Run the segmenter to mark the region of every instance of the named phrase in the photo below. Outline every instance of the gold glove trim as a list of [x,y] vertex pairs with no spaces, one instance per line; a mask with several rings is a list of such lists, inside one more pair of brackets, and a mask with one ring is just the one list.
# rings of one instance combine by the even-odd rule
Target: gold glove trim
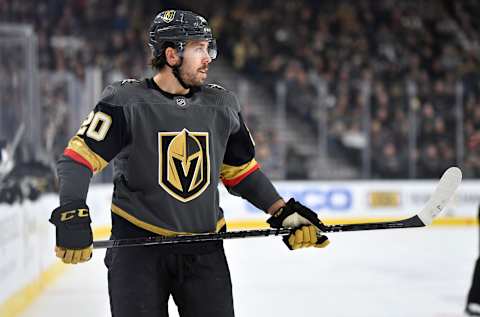
[[327,247],[330,243],[330,240],[326,239],[328,240],[326,240],[323,242],[319,244],[315,244],[314,247],[317,248],[323,248]]
[[92,255],[92,246],[90,245],[89,247],[82,249],[68,249],[56,246],[55,249],[56,256],[61,259],[64,263],[69,264],[75,264],[84,262],[89,261]]
[[318,242],[317,231],[316,227],[312,225],[303,226],[294,231],[288,238],[288,242],[292,249],[296,249],[310,247],[322,248],[326,247],[330,243],[328,239],[320,243],[316,243]]

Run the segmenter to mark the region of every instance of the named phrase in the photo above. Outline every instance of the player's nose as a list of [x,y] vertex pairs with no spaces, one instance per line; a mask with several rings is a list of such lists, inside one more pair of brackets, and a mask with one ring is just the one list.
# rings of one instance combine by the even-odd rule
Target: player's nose
[[209,54],[206,54],[203,60],[202,59],[202,63],[207,65],[211,63],[212,61],[212,59]]

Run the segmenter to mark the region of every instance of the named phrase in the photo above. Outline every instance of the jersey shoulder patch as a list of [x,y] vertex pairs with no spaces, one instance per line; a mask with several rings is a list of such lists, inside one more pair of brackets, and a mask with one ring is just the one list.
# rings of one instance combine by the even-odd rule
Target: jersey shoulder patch
[[218,84],[206,84],[204,91],[205,95],[212,99],[214,104],[216,104],[222,108],[226,109],[230,109],[235,112],[240,112],[240,106],[237,98],[235,94],[231,91]]
[[126,84],[140,84],[140,80],[136,79],[125,79],[121,81],[120,84],[122,86]]
[[135,99],[137,95],[142,94],[143,90],[142,88],[144,81],[139,80],[135,79],[125,79],[123,80],[114,82],[105,88],[102,94],[101,99],[102,102],[117,106],[124,106],[132,103]]

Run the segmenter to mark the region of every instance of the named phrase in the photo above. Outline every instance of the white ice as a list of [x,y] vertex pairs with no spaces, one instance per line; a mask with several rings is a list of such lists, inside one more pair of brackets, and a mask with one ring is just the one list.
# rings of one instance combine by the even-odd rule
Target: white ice
[[[445,317],[462,316],[466,295],[469,288],[474,265],[478,252],[478,227],[444,228],[434,227],[426,229],[408,229],[342,233],[330,234],[331,245],[324,249],[313,249],[294,251],[287,250],[278,237],[246,239],[224,242],[232,276],[236,317],[276,316],[369,317]],[[47,316],[51,317],[110,316],[105,267],[103,261],[104,252],[96,251],[93,260],[87,263],[72,266],[34,302],[21,317]],[[170,301],[170,316],[178,316],[174,302]]]

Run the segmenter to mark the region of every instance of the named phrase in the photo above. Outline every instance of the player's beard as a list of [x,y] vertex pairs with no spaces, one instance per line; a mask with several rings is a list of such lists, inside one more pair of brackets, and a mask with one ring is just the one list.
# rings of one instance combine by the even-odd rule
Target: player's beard
[[[194,87],[198,87],[204,84],[204,83],[207,78],[208,66],[204,66],[196,69],[192,71],[186,71],[184,67],[182,65],[179,69],[179,73],[181,78],[183,82],[189,86]],[[204,72],[206,73],[202,73],[202,71]]]

